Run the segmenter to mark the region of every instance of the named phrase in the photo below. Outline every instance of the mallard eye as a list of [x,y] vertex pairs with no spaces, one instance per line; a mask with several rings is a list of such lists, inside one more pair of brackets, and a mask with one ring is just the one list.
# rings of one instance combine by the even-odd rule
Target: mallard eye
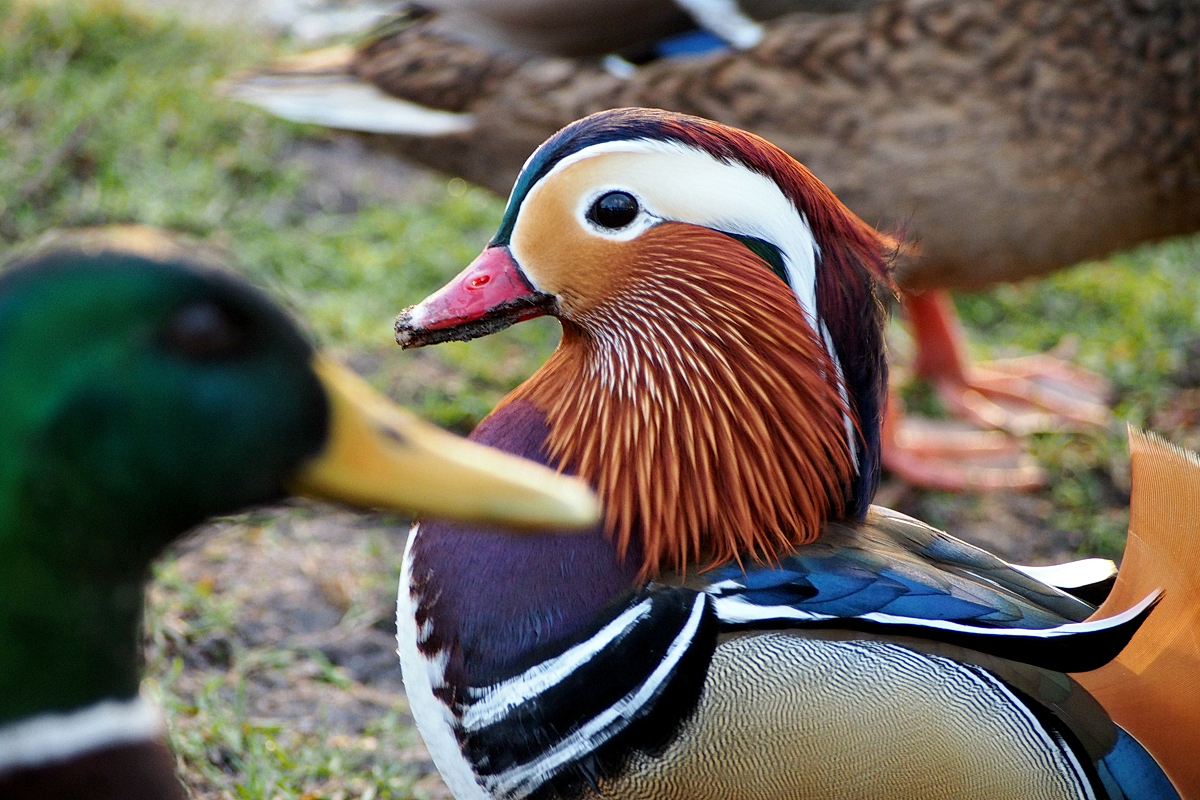
[[624,227],[632,222],[636,217],[639,211],[637,200],[627,192],[619,191],[613,191],[605,194],[596,200],[587,213],[588,219],[604,228],[615,229]]
[[189,304],[177,310],[168,323],[164,333],[164,342],[167,347],[189,357],[206,360],[229,357],[237,354],[247,339],[246,325],[240,315],[210,300],[201,300]]

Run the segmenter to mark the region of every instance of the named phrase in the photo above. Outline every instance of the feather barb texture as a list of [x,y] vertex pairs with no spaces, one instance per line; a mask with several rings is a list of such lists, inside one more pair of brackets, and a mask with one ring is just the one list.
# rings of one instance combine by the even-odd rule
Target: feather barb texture
[[790,290],[746,246],[719,232],[680,223],[659,225],[638,239],[637,260],[606,302],[565,323],[562,343],[543,368],[505,400],[529,399],[546,413],[551,432],[546,447],[561,468],[573,470],[595,487],[606,507],[606,528],[624,555],[635,538],[644,559],[641,576],[748,557],[766,560],[817,537],[824,520],[841,513],[855,471],[846,435],[847,408],[838,389],[837,369]]

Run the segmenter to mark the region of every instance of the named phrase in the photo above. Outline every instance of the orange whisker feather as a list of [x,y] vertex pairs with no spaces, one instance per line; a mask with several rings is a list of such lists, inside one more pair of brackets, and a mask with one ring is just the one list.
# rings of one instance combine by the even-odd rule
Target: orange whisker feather
[[827,379],[838,372],[790,290],[748,249],[723,234],[678,224],[664,224],[641,236],[635,279],[593,318],[565,322],[562,344],[542,369],[504,401],[526,398],[544,411],[551,431],[546,448],[561,467],[573,469],[595,486],[606,506],[606,525],[621,554],[629,551],[635,535],[641,544],[643,579],[691,565],[753,558],[772,561],[784,550],[816,538],[823,520],[840,513],[855,471],[844,424],[847,410],[838,387]]

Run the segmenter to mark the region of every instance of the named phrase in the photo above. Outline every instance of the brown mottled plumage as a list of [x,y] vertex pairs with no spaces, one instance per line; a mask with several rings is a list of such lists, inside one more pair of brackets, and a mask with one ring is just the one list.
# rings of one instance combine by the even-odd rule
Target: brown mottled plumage
[[727,236],[694,226],[668,222],[641,236],[628,282],[614,290],[610,302],[564,321],[563,341],[544,368],[505,399],[531,401],[548,413],[551,454],[595,486],[607,510],[606,528],[623,554],[636,534],[645,559],[641,574],[650,578],[663,569],[681,570],[698,562],[722,562],[750,555],[768,559],[817,537],[823,520],[841,515],[854,466],[846,442],[845,403],[825,377],[835,369],[789,290],[753,253]]
[[343,68],[395,96],[433,108],[473,113],[480,122],[470,133],[440,137],[388,137],[388,143],[418,160],[506,194],[527,154],[554,131],[577,117],[605,108],[636,105],[673,109],[756,131],[808,166],[858,215],[884,229],[905,226],[922,244],[922,257],[902,267],[897,279],[906,288],[979,285],[1037,274],[1158,238],[1200,229],[1200,7],[1186,0],[1146,3],[1085,0],[887,0],[860,14],[786,17],[768,26],[764,42],[748,51],[650,63],[628,78],[612,76],[596,64],[516,51],[495,51],[447,38],[420,24],[360,49]]

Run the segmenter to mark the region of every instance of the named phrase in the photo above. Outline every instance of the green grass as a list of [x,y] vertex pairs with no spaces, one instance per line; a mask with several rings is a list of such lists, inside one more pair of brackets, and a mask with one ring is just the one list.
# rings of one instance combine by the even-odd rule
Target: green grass
[[1052,524],[1059,529],[1084,532],[1082,552],[1119,559],[1125,538],[1129,476],[1125,423],[1156,431],[1193,449],[1200,444],[1195,428],[1177,425],[1159,415],[1187,385],[1196,383],[1197,347],[1200,336],[1200,237],[1186,237],[1116,255],[1103,262],[1090,264],[1017,285],[998,286],[985,293],[958,296],[957,306],[971,332],[976,356],[983,357],[1042,351],[1065,345],[1073,352],[1072,361],[1107,377],[1115,390],[1114,414],[1118,423],[1108,430],[1071,434],[1044,434],[1033,438],[1033,453],[1048,472],[1051,482],[1044,494],[1054,502]]
[[[389,338],[396,312],[423,297],[468,263],[495,231],[503,203],[485,191],[443,185],[430,203],[365,206],[353,214],[322,211],[304,193],[306,174],[281,158],[303,135],[326,136],[323,132],[281,122],[218,96],[216,83],[238,71],[269,60],[277,51],[250,32],[197,30],[179,22],[131,13],[114,2],[28,3],[0,0],[0,246],[33,239],[52,227],[138,222],[184,232],[235,255],[239,267],[309,321],[316,340],[328,345],[378,351],[384,358],[377,381],[388,385],[407,363]],[[480,345],[442,348],[434,357],[470,374],[469,393],[417,392],[407,399],[441,423],[467,429],[546,355],[557,337],[553,322],[524,326]]]
[[1176,379],[1187,364],[1189,347],[1200,339],[1200,238],[1178,239],[1116,255],[1105,262],[1090,264],[1022,284],[999,286],[986,293],[959,296],[957,304],[980,354],[1044,351],[1055,347],[1067,336],[1077,364],[1107,376],[1118,393],[1115,415],[1136,425],[1145,426],[1156,409],[1161,409],[1178,387]]
[[[496,229],[503,203],[485,192],[446,182],[423,202],[366,202],[351,214],[315,207],[305,191],[307,174],[285,157],[301,141],[330,134],[278,121],[218,96],[217,81],[276,56],[288,47],[245,30],[200,30],[176,21],[131,13],[112,1],[38,3],[0,0],[0,251],[32,241],[53,227],[137,222],[171,228],[235,255],[237,267],[306,319],[316,340],[349,358],[379,386],[442,424],[465,431],[546,357],[558,335],[553,321],[526,324],[478,342],[442,346],[415,356],[400,352],[390,340],[393,315],[440,285],[469,262]],[[1118,391],[1117,416],[1138,425],[1155,425],[1176,440],[1196,446],[1196,428],[1156,414],[1177,400],[1190,371],[1200,370],[1195,344],[1200,338],[1200,239],[1192,238],[1141,249],[1033,282],[957,298],[978,356],[1046,350],[1068,338],[1079,363],[1107,375]],[[172,740],[190,778],[241,800],[409,797],[411,777],[370,756],[374,742],[401,742],[412,735],[395,709],[358,736],[335,740],[290,730],[247,715],[243,701],[246,683],[267,671],[295,669],[299,659],[316,666],[318,680],[338,685],[347,678],[322,659],[290,650],[241,651],[232,649],[221,674],[194,691],[178,688],[182,666],[164,654],[154,686],[173,717]],[[1033,447],[1053,480],[1041,496],[1049,502],[1050,526],[1083,533],[1081,551],[1117,556],[1123,541],[1129,473],[1122,428],[1107,432],[1039,435]],[[208,587],[180,580],[169,560],[160,570],[158,589],[171,603],[175,617],[154,622],[148,635],[167,654],[172,635],[192,644],[230,624],[237,611]],[[405,375],[433,363],[437,379],[413,380]],[[933,514],[950,498],[923,494]]]
[[[191,543],[201,556],[185,573],[177,556],[167,556],[157,567],[149,595],[145,631],[147,664],[144,688],[166,708],[170,741],[186,784],[198,797],[242,800],[393,799],[423,797],[419,775],[404,752],[418,742],[403,694],[360,685],[347,670],[332,663],[306,636],[317,630],[343,636],[374,625],[392,612],[401,555],[391,518],[371,515],[353,524],[332,524],[325,540],[295,533],[295,527],[321,523],[321,509],[302,505],[275,512],[258,511],[214,523],[208,534]],[[337,576],[342,618],[331,630],[310,622],[303,633],[262,634],[281,619],[273,600],[295,603],[270,586],[282,564],[299,573],[312,547],[318,547],[324,576]],[[230,580],[252,587],[250,599],[243,603],[232,598]]]
[[[150,688],[162,700],[173,723],[171,741],[174,752],[188,765],[184,774],[193,788],[219,787],[229,784],[229,771],[237,774],[232,791],[237,799],[280,798],[354,797],[366,800],[387,800],[413,797],[414,777],[404,764],[377,756],[382,743],[412,743],[417,735],[407,718],[403,701],[398,699],[397,706],[374,719],[360,732],[330,736],[324,731],[298,732],[276,721],[257,719],[246,711],[246,683],[255,672],[280,672],[300,661],[321,664],[321,654],[271,651],[237,655],[228,673],[209,678],[199,690],[178,691],[175,684],[184,667],[178,657],[170,670]],[[325,661],[329,681],[345,690],[351,682]]]

